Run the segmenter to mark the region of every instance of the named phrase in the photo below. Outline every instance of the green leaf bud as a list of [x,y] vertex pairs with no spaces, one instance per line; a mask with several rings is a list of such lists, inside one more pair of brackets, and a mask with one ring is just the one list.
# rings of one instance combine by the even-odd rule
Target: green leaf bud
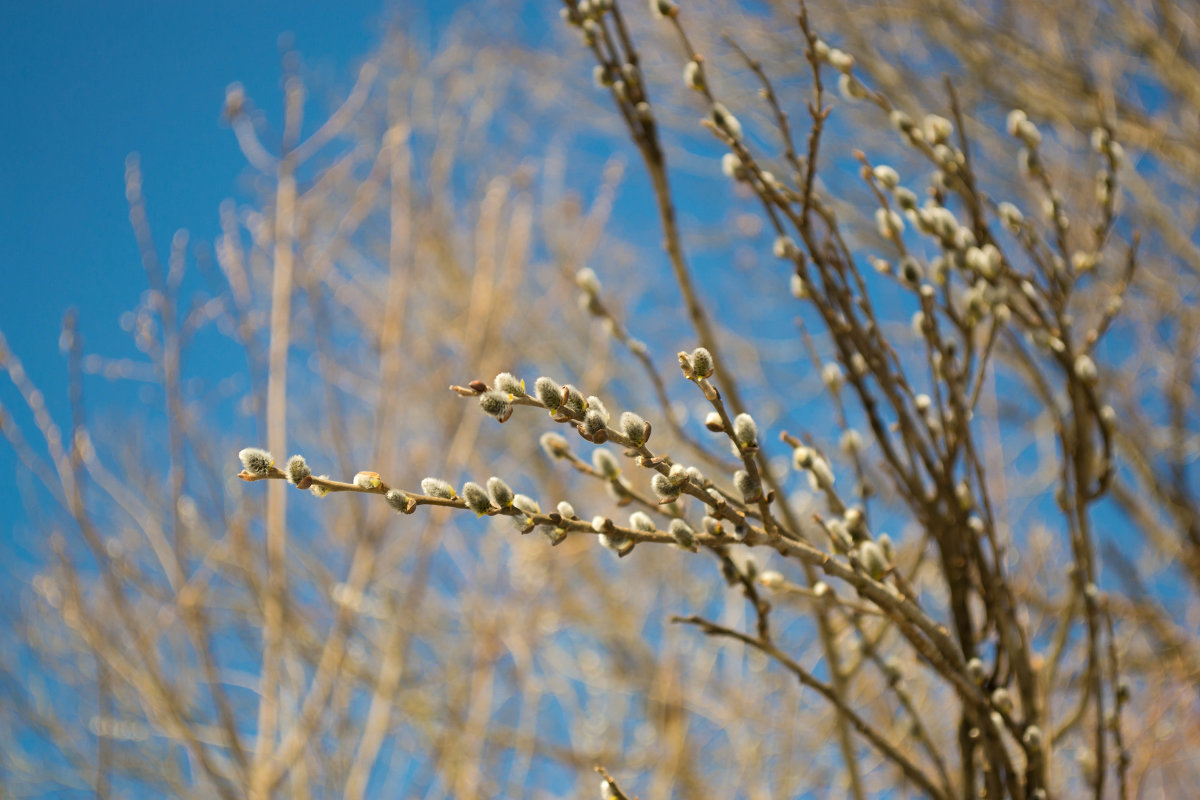
[[500,508],[507,508],[513,504],[514,496],[513,491],[506,482],[495,476],[493,476],[488,479],[486,486],[488,495],[493,503]]
[[265,450],[258,448],[251,447],[240,450],[238,456],[245,470],[253,475],[264,476],[270,474],[275,462],[273,456]]
[[306,478],[311,477],[311,471],[302,455],[294,455],[288,459],[286,467],[287,479],[289,483],[298,484]]
[[556,411],[560,406],[562,402],[562,387],[549,377],[542,376],[537,379],[535,383],[535,393],[538,400],[552,412]]
[[421,486],[423,493],[429,496],[445,499],[452,500],[456,498],[457,494],[452,485],[445,481],[437,478],[428,477],[421,480]]
[[479,484],[472,482],[467,482],[463,487],[461,494],[468,507],[479,516],[487,515],[492,509],[492,504],[487,492]]

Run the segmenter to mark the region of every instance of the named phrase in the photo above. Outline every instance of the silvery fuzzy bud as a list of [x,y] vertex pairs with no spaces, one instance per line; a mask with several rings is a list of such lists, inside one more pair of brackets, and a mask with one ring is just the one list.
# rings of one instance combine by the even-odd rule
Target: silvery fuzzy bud
[[254,475],[264,476],[270,474],[275,462],[273,456],[267,451],[260,448],[249,447],[239,451],[238,456],[245,470]]
[[901,186],[897,186],[893,192],[893,197],[898,207],[906,211],[910,211],[917,208],[918,202],[918,198],[916,194],[908,188]]
[[812,468],[816,457],[816,453],[813,449],[803,445],[800,445],[793,450],[793,461],[795,468],[799,469],[808,470]]
[[612,86],[614,82],[613,76],[607,65],[595,65],[593,68],[593,80],[597,88],[607,88]]
[[287,462],[286,469],[287,479],[289,483],[298,484],[306,478],[311,477],[311,471],[302,455],[293,455]]
[[748,177],[748,173],[738,156],[734,153],[727,153],[722,156],[722,171],[725,176],[738,181],[745,181]]
[[894,271],[892,264],[885,259],[876,257],[871,259],[871,263],[876,272],[882,275],[891,275]]
[[794,240],[789,236],[784,235],[776,238],[773,245],[773,253],[776,258],[785,259],[789,259],[794,257],[796,250],[796,245]]
[[652,15],[656,18],[667,18],[676,16],[678,12],[678,5],[672,0],[649,0],[649,4]]
[[852,74],[846,72],[838,76],[838,89],[843,98],[850,101],[863,99],[868,96],[868,91],[858,79]]
[[882,579],[888,569],[888,563],[882,549],[875,542],[867,540],[861,543],[858,548],[859,559],[865,571],[876,580]]
[[360,488],[370,490],[379,489],[382,483],[380,476],[377,472],[369,471],[360,471],[354,476],[353,483]]
[[685,65],[684,74],[684,80],[686,85],[691,89],[698,91],[702,91],[705,87],[703,71],[700,64],[695,60],[691,60]]
[[1077,378],[1086,384],[1093,385],[1098,381],[1098,371],[1095,363],[1087,354],[1081,354],[1075,359],[1073,369]]
[[910,287],[914,287],[920,282],[923,275],[923,271],[920,262],[913,255],[906,254],[900,261],[898,272],[898,276],[902,283]]
[[703,347],[699,347],[692,351],[690,358],[692,375],[699,378],[706,378],[711,376],[714,371],[714,366],[712,357],[709,351]]
[[562,412],[571,416],[579,416],[583,414],[587,407],[587,403],[585,398],[579,390],[568,384],[563,387],[561,391],[561,407]]
[[891,538],[888,534],[884,533],[877,537],[878,543],[888,563],[895,563],[895,552],[894,545]]
[[574,507],[568,501],[560,501],[557,505],[556,509],[558,514],[565,519],[573,519],[577,517]]
[[760,584],[769,589],[774,590],[783,586],[785,579],[783,575],[776,571],[766,571],[761,574],[759,578]]
[[922,127],[925,138],[929,141],[936,144],[944,142],[949,139],[953,131],[953,125],[948,119],[934,114],[929,114],[924,118]]
[[428,477],[421,480],[421,487],[424,494],[434,497],[452,500],[456,498],[457,494],[452,485],[445,481],[437,478]]
[[502,392],[494,390],[482,393],[479,397],[479,403],[481,408],[488,414],[501,421],[505,421],[512,412],[512,407],[507,394]]
[[973,657],[967,663],[967,673],[971,680],[978,685],[982,684],[986,678],[986,670],[982,661],[977,657]]
[[1097,263],[1097,256],[1095,252],[1077,251],[1072,254],[1071,262],[1073,268],[1076,273],[1088,272],[1093,269]]
[[811,291],[806,281],[799,274],[793,273],[790,277],[789,289],[794,298],[801,300],[811,297]]
[[385,493],[385,499],[389,505],[396,511],[402,513],[406,513],[410,512],[409,501],[407,494],[397,489],[391,489]]
[[656,528],[652,519],[647,513],[640,511],[632,513],[629,519],[630,527],[636,530],[649,533],[655,532]]
[[906,114],[898,109],[893,109],[889,114],[889,120],[895,129],[901,133],[909,136],[916,127],[912,119]]
[[826,522],[825,526],[835,551],[841,553],[849,553],[854,547],[854,541],[845,524],[841,519],[831,519]]
[[828,462],[821,456],[815,454],[809,471],[810,485],[814,491],[820,489],[833,486],[835,482],[835,476]]
[[822,370],[822,381],[831,391],[836,392],[840,391],[845,381],[845,377],[840,365],[835,362],[830,362],[825,364]]
[[707,514],[702,520],[703,529],[706,533],[715,537],[720,537],[725,535],[725,530],[721,521]]
[[509,372],[501,372],[494,378],[494,385],[497,390],[508,394],[514,397],[521,397],[525,396],[525,386],[524,381],[518,379]]
[[830,65],[835,69],[841,72],[846,73],[852,70],[854,65],[854,60],[853,56],[837,48],[831,48],[828,53],[827,60]]
[[585,266],[576,272],[575,278],[575,282],[578,287],[588,294],[598,294],[602,288],[594,270]]
[[508,484],[497,476],[493,476],[488,479],[486,486],[488,495],[493,503],[500,508],[506,508],[512,505],[514,498],[514,492]]
[[862,509],[857,507],[851,507],[846,509],[843,519],[848,531],[855,534],[862,534],[865,523],[865,518]]
[[328,475],[319,475],[315,477],[314,482],[310,487],[310,491],[314,496],[319,498],[327,496],[330,491],[328,487],[321,484],[315,481],[328,481],[331,477]]
[[613,479],[619,476],[621,471],[619,463],[615,456],[606,448],[601,447],[594,450],[592,454],[592,464],[595,470],[604,478]]
[[673,483],[667,476],[660,473],[655,473],[652,478],[651,484],[653,490],[658,497],[663,500],[674,500],[678,498],[681,492],[681,487]]
[[994,707],[1005,713],[1010,713],[1013,709],[1013,702],[1010,694],[1006,688],[1002,687],[998,687],[993,692],[991,696],[991,701]]
[[896,212],[885,208],[878,208],[875,213],[877,230],[882,237],[886,239],[891,239],[898,236],[904,229],[904,225],[902,220]]
[[890,166],[886,165],[879,165],[873,168],[872,173],[876,181],[886,189],[891,190],[897,188],[899,181],[899,176],[896,170]]
[[850,455],[860,452],[863,447],[863,439],[860,433],[855,429],[850,428],[844,431],[840,438],[839,444],[842,451]]
[[733,422],[733,428],[734,438],[739,447],[743,450],[757,449],[758,443],[758,432],[756,424],[752,417],[747,413],[741,413],[736,416]]
[[1021,212],[1014,204],[1007,202],[1001,202],[998,207],[998,213],[1002,222],[1010,231],[1015,232],[1020,229],[1023,220],[1023,216]]
[[622,412],[619,422],[622,433],[635,446],[641,446],[646,442],[649,436],[650,427],[644,418],[630,411]]
[[594,437],[602,432],[606,430],[606,422],[603,415],[600,411],[593,409],[588,409],[585,413],[581,428],[583,432],[589,437]]
[[1023,123],[1027,121],[1027,115],[1022,109],[1014,109],[1009,112],[1006,122],[1006,129],[1009,135],[1015,137],[1019,135],[1020,128]]
[[719,129],[723,131],[736,141],[742,139],[742,127],[737,119],[724,105],[719,102],[714,102],[712,108],[712,120]]
[[467,482],[463,487],[461,494],[467,506],[479,516],[483,516],[492,510],[492,504],[487,492],[479,484],[472,482]]
[[1037,725],[1031,725],[1026,728],[1022,735],[1022,744],[1029,750],[1033,751],[1040,750],[1043,742],[1042,730]]
[[703,486],[705,479],[703,474],[696,466],[688,466],[685,471],[685,478],[698,486]]
[[761,485],[757,478],[745,470],[737,470],[734,476],[734,484],[747,502],[754,502],[761,498],[762,493],[761,489]]
[[707,429],[713,432],[720,432],[724,430],[724,424],[719,413],[714,411],[708,413],[705,419],[705,425]]
[[513,497],[512,506],[528,515],[535,515],[541,513],[540,505],[532,498],[523,494],[517,494]]
[[590,411],[597,411],[603,418],[605,425],[611,420],[611,416],[602,401],[597,396],[588,396],[586,399],[586,408]]
[[674,485],[681,486],[687,482],[689,477],[687,469],[682,464],[673,464],[669,469],[667,476],[668,480]]
[[628,538],[623,534],[615,530],[611,532],[600,533],[598,537],[599,543],[604,547],[614,552],[618,557],[622,557],[631,552],[635,545],[634,540]]
[[556,411],[560,406],[562,402],[562,387],[549,377],[542,376],[538,378],[535,384],[535,393],[538,400],[552,412]]
[[689,550],[694,550],[696,546],[694,532],[692,529],[684,520],[676,518],[671,521],[669,528],[670,533],[680,547]]
[[545,453],[552,458],[561,458],[570,453],[570,447],[568,442],[562,435],[552,432],[547,432],[542,435],[539,440],[540,445]]

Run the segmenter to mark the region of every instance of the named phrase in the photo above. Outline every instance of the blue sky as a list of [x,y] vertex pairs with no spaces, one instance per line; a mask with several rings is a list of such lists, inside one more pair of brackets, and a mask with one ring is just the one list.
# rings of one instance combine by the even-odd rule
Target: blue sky
[[[384,0],[344,0],[338,3],[209,0],[203,3],[155,2],[8,2],[0,32],[0,81],[4,87],[4,111],[0,115],[0,273],[6,278],[0,296],[0,328],[61,421],[66,399],[65,363],[57,346],[64,311],[78,307],[86,352],[133,356],[130,338],[117,324],[122,312],[134,306],[147,284],[130,226],[124,191],[125,157],[139,152],[150,216],[160,254],[164,254],[174,230],[188,228],[193,242],[211,241],[217,230],[217,211],[221,200],[238,194],[246,168],[231,131],[219,120],[227,84],[240,80],[259,106],[278,119],[281,33],[290,32],[307,68],[337,87],[351,81],[359,62],[378,44],[388,16]],[[0,445],[0,541],[21,544],[20,491],[9,479],[18,466],[11,447]],[[0,398],[12,411],[21,410],[9,384],[0,390]],[[107,398],[91,396],[101,407]]]

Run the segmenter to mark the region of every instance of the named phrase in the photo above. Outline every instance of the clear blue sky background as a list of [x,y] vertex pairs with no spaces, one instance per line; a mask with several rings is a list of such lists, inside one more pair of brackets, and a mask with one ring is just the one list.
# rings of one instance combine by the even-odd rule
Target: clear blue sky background
[[[227,84],[240,80],[257,105],[278,120],[280,70],[279,35],[290,31],[307,67],[338,85],[351,83],[359,63],[379,42],[388,19],[399,13],[416,16],[418,32],[456,4],[407,0],[388,14],[386,0],[342,0],[338,3],[210,0],[203,2],[6,2],[0,27],[0,83],[4,100],[0,121],[0,327],[61,423],[66,405],[66,367],[57,345],[63,313],[78,307],[87,352],[133,356],[130,338],[117,324],[122,312],[133,307],[147,285],[129,223],[124,191],[124,163],[129,152],[140,153],[151,224],[163,255],[176,228],[189,228],[193,242],[215,238],[219,202],[238,193],[246,168],[232,133],[219,119]],[[18,463],[7,442],[0,447],[0,551],[28,544],[19,490],[11,481]],[[0,397],[11,410],[19,410],[18,397],[6,379]],[[103,408],[106,398],[92,393],[88,400]]]

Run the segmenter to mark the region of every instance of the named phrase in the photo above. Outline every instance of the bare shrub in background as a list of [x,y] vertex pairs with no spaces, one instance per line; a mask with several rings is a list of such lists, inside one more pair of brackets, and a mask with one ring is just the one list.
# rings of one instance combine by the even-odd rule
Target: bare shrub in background
[[[526,49],[471,29],[431,57],[392,37],[327,123],[301,138],[304,89],[290,58],[281,151],[263,146],[259,114],[235,86],[225,110],[264,191],[259,207],[224,207],[206,294],[189,289],[185,235],[160,267],[133,160],[127,193],[152,288],[131,320],[144,359],[132,365],[85,355],[69,318],[65,338],[73,379],[71,420],[55,422],[12,353],[3,362],[25,399],[24,426],[4,411],[5,433],[58,507],[45,513],[53,561],[33,581],[4,670],[5,783],[26,794],[61,786],[99,794],[573,796],[604,765],[603,792],[647,796],[1178,796],[1196,783],[1198,657],[1194,615],[1200,565],[1195,376],[1197,333],[1195,32],[1180,8],[1017,3],[995,12],[960,3],[743,10],[730,3],[567,1],[557,49]],[[103,435],[83,401],[84,372],[119,375],[151,370],[166,421]],[[243,358],[223,383],[189,377],[186,356],[205,346]],[[253,428],[265,449],[242,449],[242,486],[226,466]]]

